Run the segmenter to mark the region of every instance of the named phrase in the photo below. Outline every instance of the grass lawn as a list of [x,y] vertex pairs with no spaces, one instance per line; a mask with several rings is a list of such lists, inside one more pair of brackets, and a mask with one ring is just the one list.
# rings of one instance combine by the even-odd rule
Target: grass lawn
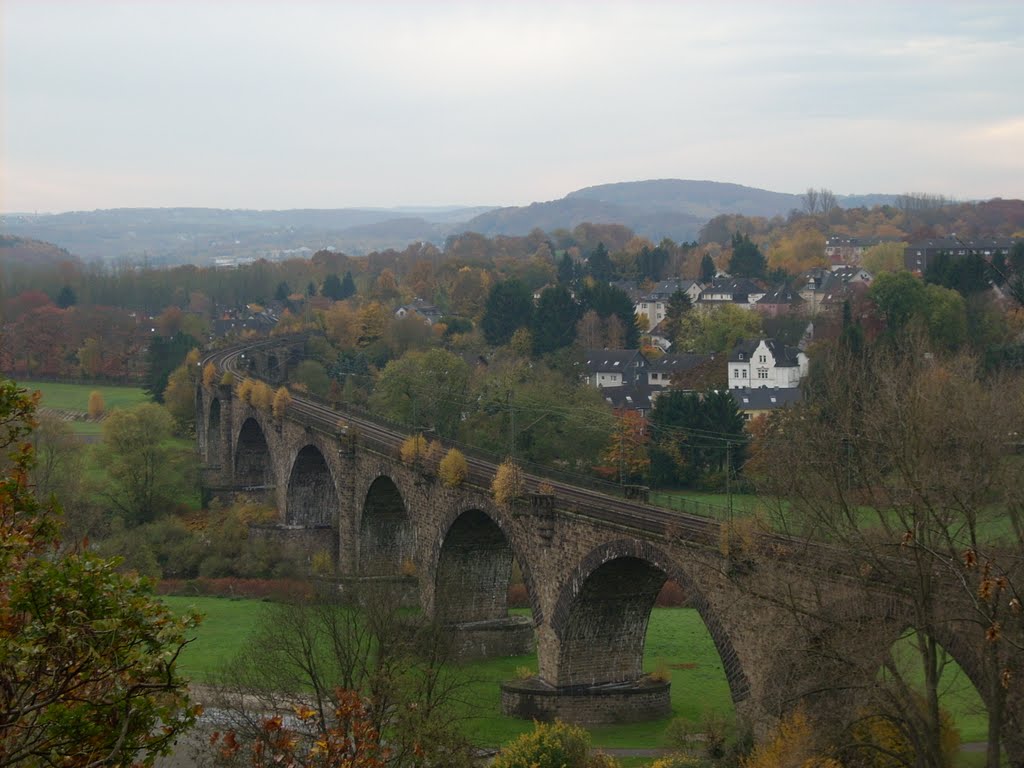
[[[702,713],[711,710],[730,718],[734,715],[723,667],[704,624],[695,610],[683,608],[656,608],[651,616],[645,649],[645,670],[668,670],[671,675],[673,716],[699,722]],[[196,641],[184,650],[181,663],[184,673],[198,682],[210,682],[220,666],[238,652],[248,635],[255,629],[266,602],[223,598],[177,596],[162,598],[176,611],[194,608],[207,616],[197,631]],[[468,731],[479,744],[495,747],[532,728],[532,723],[501,716],[499,682],[516,678],[521,669],[537,672],[537,656],[531,655],[469,663],[461,667],[471,682],[464,693],[463,713]],[[956,716],[964,743],[985,740],[987,720],[981,709],[980,697],[960,673],[944,694],[944,703]],[[592,728],[594,746],[607,748],[651,748],[667,746],[663,737],[669,719],[644,723]]]
[[98,391],[102,394],[107,411],[121,407],[129,407],[148,401],[147,397],[141,388],[128,386],[99,385],[26,381],[21,381],[17,383],[30,391],[39,390],[42,394],[41,406],[60,410],[82,412],[88,411],[88,400],[91,392]]

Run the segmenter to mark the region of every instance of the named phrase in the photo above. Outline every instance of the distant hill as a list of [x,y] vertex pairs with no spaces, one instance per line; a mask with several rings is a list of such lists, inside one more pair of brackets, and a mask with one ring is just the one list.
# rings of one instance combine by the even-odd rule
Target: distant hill
[[65,249],[47,242],[13,236],[0,235],[0,266],[7,268],[14,266],[30,269],[46,269],[67,262],[77,263],[81,261]]
[[282,252],[307,247],[314,251],[330,247],[356,255],[373,249],[404,248],[411,242],[423,240],[442,244],[454,222],[464,222],[487,207],[426,207],[395,209],[303,209],[274,211],[191,208],[147,208],[113,209],[40,215],[9,215],[0,217],[0,232],[53,242],[88,259],[144,259],[153,264],[210,263],[219,256],[274,257]]
[[[404,249],[409,243],[423,241],[441,246],[449,235],[471,230],[486,235],[524,235],[537,228],[548,232],[561,228],[571,229],[583,222],[622,224],[656,242],[667,236],[677,241],[695,241],[702,226],[714,217],[725,213],[772,217],[801,207],[800,196],[728,183],[692,180],[664,179],[599,185],[573,191],[561,199],[518,207],[495,208],[476,206],[269,210],[237,210],[202,208],[114,209],[41,215],[23,214],[0,216],[0,233],[49,242],[87,259],[144,261],[154,265],[185,263],[210,264],[218,257],[285,257],[299,249],[333,248],[354,255],[390,248]],[[893,195],[837,196],[843,208],[892,202]]]
[[[561,199],[522,207],[502,208],[479,215],[464,224],[465,230],[489,234],[523,235],[538,227],[547,231],[557,227],[571,228],[582,222],[623,224],[656,242],[667,236],[677,241],[695,240],[704,223],[721,214],[773,217],[803,207],[800,195],[777,192],[729,183],[694,180],[663,179],[616,183],[587,187],[570,193]],[[840,196],[836,198],[843,207],[892,203],[896,195]]]

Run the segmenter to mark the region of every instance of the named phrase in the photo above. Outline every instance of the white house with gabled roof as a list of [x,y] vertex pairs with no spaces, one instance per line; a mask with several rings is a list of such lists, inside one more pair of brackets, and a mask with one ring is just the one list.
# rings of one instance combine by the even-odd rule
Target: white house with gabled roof
[[743,341],[736,345],[729,357],[728,364],[728,385],[730,389],[747,388],[797,388],[807,372],[808,358],[804,353],[795,348],[788,347],[772,339],[761,339],[756,341]]

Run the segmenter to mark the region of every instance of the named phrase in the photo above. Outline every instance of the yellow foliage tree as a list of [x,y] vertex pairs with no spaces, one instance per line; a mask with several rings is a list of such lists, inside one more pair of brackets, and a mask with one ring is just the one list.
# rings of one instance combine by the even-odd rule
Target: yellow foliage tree
[[251,379],[245,379],[240,382],[236,388],[236,396],[242,403],[250,403],[254,384]]
[[87,409],[89,417],[93,419],[97,419],[103,416],[105,412],[105,405],[102,393],[97,390],[90,392]]
[[216,367],[212,362],[208,362],[203,369],[202,380],[203,386],[208,389],[213,387],[217,378],[217,371]]
[[439,475],[441,480],[445,486],[452,488],[459,486],[468,478],[468,464],[463,453],[456,448],[451,448],[441,461],[439,467]]
[[287,388],[281,386],[274,395],[272,407],[273,415],[279,419],[283,418],[284,414],[292,400],[292,398]]
[[521,735],[507,744],[492,763],[494,768],[585,768],[590,765],[589,750],[590,737],[588,733],[580,727],[557,721],[553,723],[535,722],[533,731]]
[[756,746],[750,754],[740,762],[741,768],[843,768],[839,762],[822,754],[810,722],[803,710],[797,710],[781,720],[775,733],[765,742]]
[[497,469],[492,485],[492,492],[496,501],[501,504],[509,503],[522,494],[524,489],[524,482],[521,468],[510,459],[506,459]]
[[261,410],[271,410],[274,400],[274,392],[268,385],[263,382],[256,382],[252,387],[250,398],[250,402],[252,406]]
[[415,434],[407,438],[402,444],[400,450],[400,455],[403,462],[411,464],[420,461],[426,456],[428,446],[427,441],[422,434]]

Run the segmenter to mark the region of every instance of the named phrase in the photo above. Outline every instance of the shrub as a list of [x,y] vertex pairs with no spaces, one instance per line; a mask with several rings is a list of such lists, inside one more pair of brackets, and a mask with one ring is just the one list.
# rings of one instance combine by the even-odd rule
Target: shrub
[[456,448],[451,448],[441,461],[439,467],[439,476],[446,487],[453,488],[457,487],[463,483],[468,477],[468,464],[463,453]]
[[292,400],[292,398],[287,388],[281,386],[274,395],[272,407],[272,411],[275,418],[282,419],[288,407]]
[[[898,768],[904,765],[914,765],[917,761],[916,751],[907,731],[898,721],[883,715],[869,715],[858,720],[852,731],[856,765],[868,768]],[[950,711],[940,707],[940,743],[943,759],[943,768],[949,768],[954,765],[960,748],[960,735]],[[920,707],[925,706],[921,697],[916,697],[915,706]]]
[[507,600],[509,608],[531,608],[527,588],[523,583],[511,584],[508,589],[507,596]]
[[553,485],[545,481],[541,481],[538,485],[537,491],[539,494],[552,496],[555,495],[555,489]]
[[311,569],[313,573],[318,576],[326,576],[334,572],[334,564],[330,553],[324,550],[320,550],[313,554],[311,561]]
[[693,756],[682,754],[672,754],[667,756],[659,758],[652,763],[648,768],[703,768],[711,765],[706,761]]
[[95,419],[102,417],[105,412],[105,405],[103,396],[101,392],[94,390],[89,395],[87,408],[89,417]]
[[822,755],[810,722],[803,710],[797,710],[781,720],[775,732],[764,742],[756,746],[748,756],[740,760],[740,768],[840,768],[840,763],[829,757]]
[[507,744],[492,763],[493,768],[585,768],[588,764],[588,757],[590,738],[588,733],[580,727],[557,721],[553,723],[535,723],[533,731],[521,735]]
[[216,376],[217,372],[216,367],[212,362],[208,362],[203,368],[202,379],[202,384],[206,389],[210,389],[213,387],[216,380]]
[[656,599],[656,605],[659,607],[684,607],[689,605],[689,598],[684,588],[674,581],[668,580],[663,586]]
[[499,504],[507,504],[523,494],[523,478],[521,470],[511,459],[506,459],[497,469],[492,485],[493,496]]
[[221,378],[220,383],[223,386],[233,386],[235,382],[234,375],[230,372],[225,372]]
[[411,464],[421,461],[427,453],[427,442],[422,434],[416,434],[408,437],[402,444],[400,450],[401,459],[404,463]]
[[236,397],[244,403],[250,403],[253,389],[253,381],[249,379],[244,379],[236,386]]
[[266,411],[271,410],[274,399],[274,392],[268,385],[263,382],[259,381],[253,384],[250,399],[252,406],[258,409]]

